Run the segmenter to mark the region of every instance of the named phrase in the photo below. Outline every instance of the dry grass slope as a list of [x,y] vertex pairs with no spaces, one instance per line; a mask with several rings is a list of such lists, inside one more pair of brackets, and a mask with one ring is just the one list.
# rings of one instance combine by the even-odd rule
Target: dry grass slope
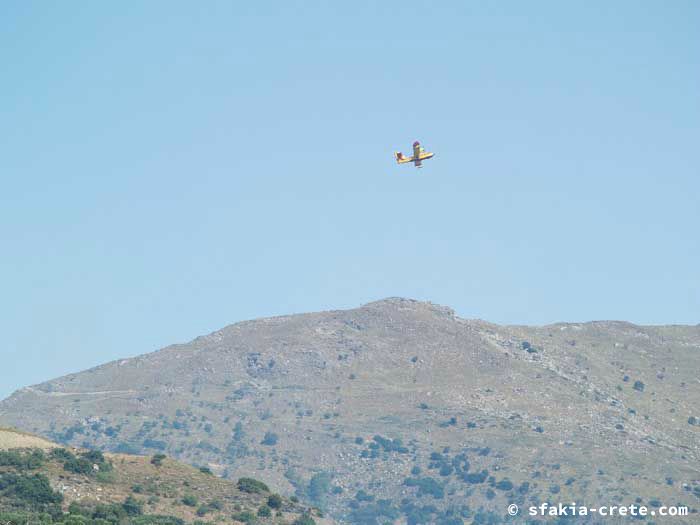
[[14,429],[6,428],[0,428],[0,450],[6,450],[18,448],[39,448],[43,450],[48,450],[58,446],[54,443],[47,440],[31,434]]

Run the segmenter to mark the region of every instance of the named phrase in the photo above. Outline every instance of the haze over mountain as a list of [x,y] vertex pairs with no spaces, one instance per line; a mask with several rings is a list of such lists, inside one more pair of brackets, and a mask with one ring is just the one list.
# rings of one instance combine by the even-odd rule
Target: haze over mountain
[[[460,319],[447,307],[393,297],[351,310],[285,316],[238,323],[197,339],[134,358],[117,361],[20,390],[0,403],[0,422],[65,443],[117,452],[161,452],[234,478],[246,475],[261,479],[283,494],[294,494],[351,523],[500,523],[508,503],[573,502],[595,504],[685,504],[695,511],[700,501],[700,326],[641,326],[614,321],[532,327],[495,325],[484,321]],[[672,523],[694,523],[697,513]]]

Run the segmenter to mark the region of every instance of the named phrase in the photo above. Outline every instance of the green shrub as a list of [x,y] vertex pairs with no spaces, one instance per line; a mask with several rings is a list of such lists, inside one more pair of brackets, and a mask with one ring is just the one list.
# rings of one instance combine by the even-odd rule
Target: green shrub
[[453,473],[454,469],[452,466],[447,464],[443,464],[440,468],[439,474],[444,477],[449,476]]
[[243,492],[252,493],[261,493],[270,491],[267,485],[260,481],[250,478],[245,477],[239,479],[237,483],[237,488]]
[[157,454],[153,455],[150,462],[155,466],[161,466],[163,461],[167,456],[164,454],[158,453],[160,454]]
[[280,509],[282,506],[282,502],[283,504],[282,498],[277,494],[273,494],[268,497],[267,504],[270,508],[275,509]]
[[93,472],[93,464],[89,461],[85,459],[75,457],[66,461],[63,466],[64,470],[78,474],[83,474],[88,475]]
[[188,494],[183,497],[181,501],[184,505],[188,506],[193,507],[197,506],[198,500],[195,495]]
[[62,461],[67,461],[75,458],[74,454],[68,450],[64,448],[56,448],[51,450],[50,455],[53,458]]
[[266,432],[261,444],[269,446],[273,446],[277,444],[278,440],[278,435],[274,433],[270,432]]
[[88,517],[92,517],[92,511],[86,507],[75,501],[72,501],[68,508],[68,514],[75,514],[82,515]]
[[487,479],[488,475],[488,471],[484,470],[478,473],[468,473],[464,474],[462,478],[466,483],[472,484],[476,484],[483,483]]
[[270,517],[272,514],[270,507],[266,505],[262,505],[258,510],[257,515],[261,517]]
[[[109,472],[113,468],[111,463],[107,462],[102,452],[93,450],[81,453],[79,457],[63,449],[57,449],[64,451],[56,453],[54,457],[65,460],[63,467],[66,471],[84,475],[95,476],[99,472]],[[93,467],[97,464],[97,470]]]
[[504,479],[495,484],[495,488],[502,491],[509,491],[513,489],[513,484],[510,480],[506,479]]
[[[377,444],[386,452],[392,452],[407,453],[408,449],[404,447],[401,440],[397,438],[392,440],[379,435],[374,435],[373,441]],[[369,446],[372,448],[372,445]]]
[[56,504],[63,502],[63,496],[53,490],[47,477],[42,474],[26,475],[22,474],[18,475],[13,473],[0,474],[0,491],[4,491],[4,496],[13,496],[18,499],[23,500],[33,505]]
[[92,515],[93,519],[101,519],[113,523],[119,523],[127,518],[126,512],[122,506],[118,504],[97,504]]
[[92,450],[79,454],[82,458],[94,464],[103,464],[107,462],[102,452],[97,450]]
[[122,505],[122,507],[127,515],[128,516],[132,517],[141,515],[143,512],[143,504],[131,495],[126,498],[126,499]]
[[331,474],[323,472],[321,472],[314,475],[309,482],[306,492],[308,499],[317,506],[323,508],[326,502],[326,497],[330,490],[330,486],[332,478]]
[[39,468],[43,465],[46,458],[45,454],[41,449],[21,450],[16,449],[14,450],[0,451],[0,466],[8,466],[16,468],[18,470],[31,470]]

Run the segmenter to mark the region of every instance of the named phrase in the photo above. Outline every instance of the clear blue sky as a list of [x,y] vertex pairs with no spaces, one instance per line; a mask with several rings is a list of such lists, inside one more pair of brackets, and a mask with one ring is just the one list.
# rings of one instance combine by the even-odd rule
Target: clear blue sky
[[[6,0],[0,7],[0,326],[1,338],[0,398],[21,386],[190,339],[236,321],[262,316],[355,306],[387,296],[407,296],[453,306],[459,315],[506,323],[542,323],[613,318],[648,323],[700,323],[700,2],[561,1],[143,2],[35,2]],[[421,170],[393,164],[393,150],[407,150],[416,138],[437,155]]]

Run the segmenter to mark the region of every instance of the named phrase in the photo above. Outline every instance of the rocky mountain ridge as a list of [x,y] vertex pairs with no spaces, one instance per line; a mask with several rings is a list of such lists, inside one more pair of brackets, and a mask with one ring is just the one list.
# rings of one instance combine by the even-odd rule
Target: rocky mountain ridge
[[129,359],[121,360],[20,390],[0,404],[0,422],[64,442],[120,452],[163,452],[196,465],[204,465],[223,476],[249,475],[270,481],[276,490],[302,498],[349,522],[472,523],[504,519],[506,502],[559,497],[563,501],[613,498],[617,501],[680,501],[697,508],[700,491],[700,326],[638,326],[624,322],[559,323],[542,327],[501,326],[483,321],[461,319],[448,307],[393,297],[351,310],[294,315],[237,323],[190,342]]

